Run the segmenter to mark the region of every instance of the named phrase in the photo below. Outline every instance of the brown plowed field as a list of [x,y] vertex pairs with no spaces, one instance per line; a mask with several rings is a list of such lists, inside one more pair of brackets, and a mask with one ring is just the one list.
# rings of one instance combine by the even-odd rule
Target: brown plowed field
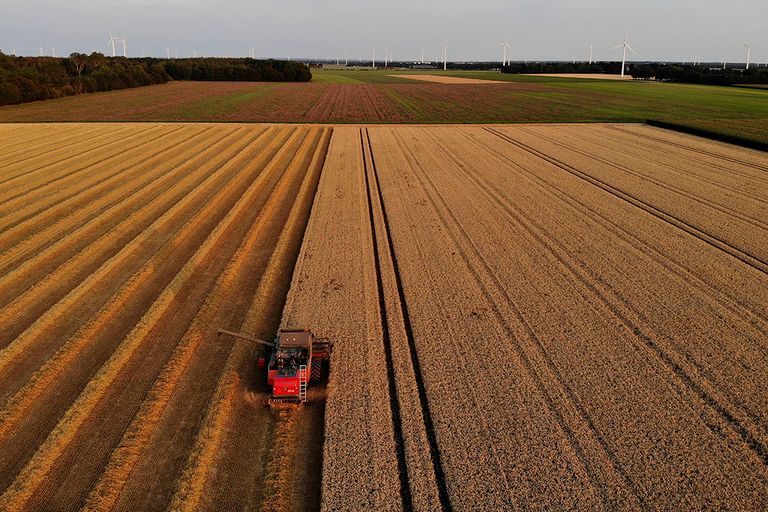
[[[768,159],[761,153],[638,125],[401,126],[357,127],[147,123],[130,125],[0,125],[0,441],[0,510],[701,510],[763,510],[768,497]],[[215,335],[219,326],[270,339],[279,327],[308,327],[335,343],[328,385],[310,387],[310,403],[299,408],[269,409],[254,346]],[[316,104],[319,113],[335,107],[333,95]]]
[[285,325],[308,325],[336,341],[326,413],[322,506],[328,510],[391,509],[474,510],[761,509],[768,499],[768,277],[766,273],[768,162],[764,155],[645,127],[615,126],[421,127],[336,128],[283,317]]
[[501,81],[486,80],[437,75],[427,74],[400,74],[395,76],[412,80],[431,82],[443,84],[461,84],[465,85],[470,84],[480,84],[505,83]]

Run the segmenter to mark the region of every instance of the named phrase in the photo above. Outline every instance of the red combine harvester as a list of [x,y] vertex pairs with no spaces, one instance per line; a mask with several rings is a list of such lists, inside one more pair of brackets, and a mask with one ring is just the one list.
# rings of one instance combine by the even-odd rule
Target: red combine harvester
[[[219,334],[226,334],[239,338],[254,342],[271,349],[267,371],[267,383],[272,386],[272,392],[269,398],[270,404],[279,403],[303,403],[307,401],[307,388],[310,382],[317,382],[321,379],[330,359],[331,345],[328,340],[316,338],[309,329],[281,329],[272,344],[254,337],[219,328]],[[265,358],[260,356],[259,363],[262,367]]]

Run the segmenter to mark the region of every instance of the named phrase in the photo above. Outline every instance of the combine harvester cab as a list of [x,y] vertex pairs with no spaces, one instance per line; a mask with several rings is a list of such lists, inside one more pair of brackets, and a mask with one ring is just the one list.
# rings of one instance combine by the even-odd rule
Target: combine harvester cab
[[269,399],[271,404],[280,403],[303,403],[307,401],[307,389],[310,382],[317,382],[322,378],[324,366],[330,355],[330,347],[328,342],[314,337],[310,330],[287,330],[281,330],[275,341],[275,348],[270,358],[267,370],[267,383],[272,386],[272,393]]
[[[219,329],[217,334],[224,334],[256,343],[272,350],[267,371],[267,382],[272,388],[272,393],[269,397],[269,404],[284,403],[303,403],[307,401],[307,389],[310,382],[317,382],[321,380],[328,366],[332,346],[328,340],[316,338],[309,329],[282,329],[272,343],[247,335],[224,329]],[[259,356],[259,368],[263,367],[264,356]]]

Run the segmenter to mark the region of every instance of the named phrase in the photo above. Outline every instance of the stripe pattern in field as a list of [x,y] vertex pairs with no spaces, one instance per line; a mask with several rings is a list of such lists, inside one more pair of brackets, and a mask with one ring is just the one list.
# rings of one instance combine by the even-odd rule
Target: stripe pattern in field
[[336,128],[284,313],[284,325],[308,325],[336,341],[326,416],[322,499],[325,510],[525,510],[760,509],[768,500],[768,254],[768,161],[763,154],[647,127],[627,125],[538,126]]
[[[0,509],[6,510],[163,510],[168,508],[200,510],[211,493],[209,474],[222,462],[212,455],[223,432],[237,432],[237,419],[227,410],[233,398],[254,385],[240,369],[252,360],[249,348],[215,337],[218,326],[237,330],[244,326],[265,336],[275,332],[332,132],[331,127],[235,125],[0,125],[4,146],[0,150],[0,390]],[[277,424],[267,409],[251,404],[250,413],[267,431]],[[256,449],[256,466],[269,465],[268,442]],[[259,502],[248,490],[236,489],[241,500]],[[220,487],[234,493],[226,480]]]

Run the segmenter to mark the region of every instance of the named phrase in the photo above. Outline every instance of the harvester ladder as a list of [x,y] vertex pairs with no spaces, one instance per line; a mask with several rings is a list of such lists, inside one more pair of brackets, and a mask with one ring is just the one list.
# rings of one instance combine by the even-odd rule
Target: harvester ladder
[[300,386],[299,391],[299,396],[302,403],[307,401],[307,365],[300,365],[299,370],[299,382]]

